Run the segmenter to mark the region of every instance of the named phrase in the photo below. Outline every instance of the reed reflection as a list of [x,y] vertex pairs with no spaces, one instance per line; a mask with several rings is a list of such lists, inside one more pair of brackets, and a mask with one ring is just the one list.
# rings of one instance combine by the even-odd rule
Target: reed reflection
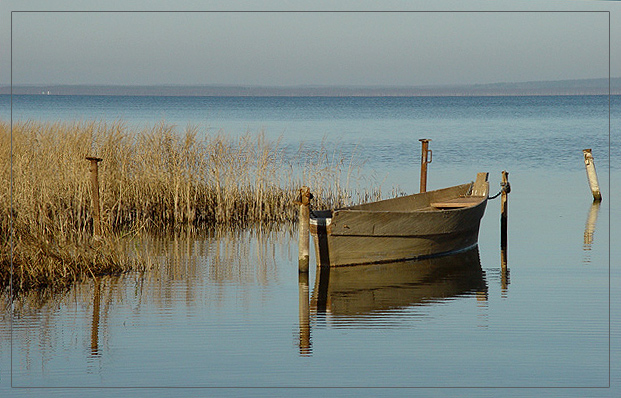
[[[106,276],[77,283],[62,290],[43,289],[26,292],[15,298],[13,314],[13,335],[10,334],[11,301],[6,293],[0,301],[1,319],[0,338],[8,342],[12,336],[13,346],[20,356],[20,373],[46,372],[48,364],[61,353],[76,353],[76,358],[84,359],[87,374],[98,374],[105,365],[111,341],[122,341],[127,328],[141,328],[151,315],[161,316],[164,322],[179,322],[169,314],[192,317],[209,307],[238,308],[239,304],[256,303],[257,290],[251,286],[275,286],[279,281],[277,259],[291,251],[287,243],[292,239],[288,231],[241,230],[217,231],[183,231],[174,234],[146,235],[137,237],[132,244],[148,254],[150,263],[145,269],[116,276]],[[304,341],[310,341],[310,335],[305,332]],[[268,294],[267,290],[257,289],[263,294]],[[309,291],[306,281],[307,304]]]
[[183,302],[188,309],[215,305],[221,307],[228,305],[226,293],[236,291],[235,297],[245,303],[253,302],[249,287],[254,286],[274,286],[279,280],[277,258],[282,255],[276,252],[276,248],[282,248],[284,257],[289,251],[290,231],[275,229],[268,230],[256,228],[247,230],[217,229],[200,231],[190,230],[158,236],[145,237],[143,243],[156,265],[137,279],[138,292],[147,305],[162,308],[169,308]]
[[[20,361],[15,369],[16,373],[46,372],[48,364],[69,351],[77,352],[79,357],[86,359],[87,373],[97,373],[101,357],[107,348],[110,336],[109,319],[114,312],[113,308],[124,300],[124,296],[119,294],[119,284],[123,280],[123,276],[104,276],[62,289],[54,289],[50,288],[23,292],[13,300],[13,308],[6,295],[0,302],[7,304],[0,309],[3,315],[0,327],[0,338],[10,341],[15,353],[19,353]],[[9,316],[12,316],[13,329],[9,329]]]
[[481,267],[478,248],[466,252],[436,258],[420,260],[346,267],[318,267],[310,304],[311,324],[320,324],[329,319],[331,325],[338,327],[375,327],[398,324],[406,309],[416,306],[424,306],[462,296],[476,296],[478,300],[487,298],[487,285],[484,272]]

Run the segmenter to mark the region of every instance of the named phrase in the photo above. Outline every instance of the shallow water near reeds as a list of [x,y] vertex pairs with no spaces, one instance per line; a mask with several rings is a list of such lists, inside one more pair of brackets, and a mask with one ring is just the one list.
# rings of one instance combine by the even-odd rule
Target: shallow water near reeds
[[[285,226],[262,230],[186,232],[161,236],[145,236],[134,243],[147,247],[158,267],[151,271],[85,281],[60,294],[29,293],[15,301],[12,320],[5,300],[0,323],[0,375],[2,396],[192,396],[289,395],[562,396],[615,396],[621,387],[619,301],[618,235],[621,213],[613,198],[619,197],[619,136],[621,97],[613,97],[610,120],[608,97],[386,98],[248,98],[68,97],[39,96],[14,98],[13,118],[23,120],[124,119],[129,125],[165,121],[178,124],[195,123],[233,135],[262,130],[271,138],[282,137],[283,147],[297,150],[299,143],[335,145],[341,153],[355,152],[362,161],[359,185],[378,180],[386,191],[395,186],[408,193],[418,192],[419,138],[432,138],[433,160],[429,168],[428,190],[473,180],[478,171],[490,171],[490,193],[498,192],[501,170],[508,170],[511,184],[506,272],[500,247],[499,199],[489,201],[476,251],[437,260],[332,271],[327,285],[313,265],[306,280],[297,271],[297,229]],[[604,200],[593,206],[582,159],[583,149],[592,147]],[[390,387],[385,389],[290,389],[282,387]],[[613,130],[609,147],[609,119]]]

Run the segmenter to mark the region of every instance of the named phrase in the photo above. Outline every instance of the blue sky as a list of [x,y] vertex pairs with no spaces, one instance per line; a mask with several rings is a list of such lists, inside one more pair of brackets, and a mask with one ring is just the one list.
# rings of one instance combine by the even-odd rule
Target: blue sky
[[[594,78],[609,77],[608,13],[599,11],[611,11],[611,75],[621,77],[621,36],[621,5],[616,2],[568,0],[552,1],[396,1],[371,2],[359,1],[314,2],[302,1],[232,1],[109,1],[104,3],[92,1],[1,1],[0,6],[0,85],[10,84],[10,46],[12,32],[13,84],[103,84],[126,85],[172,84],[307,85],[392,85],[461,84]],[[15,12],[20,11],[78,11],[98,11],[297,10],[375,10],[444,11],[407,13],[290,13],[222,12],[156,13],[97,12],[91,13],[61,12]]]

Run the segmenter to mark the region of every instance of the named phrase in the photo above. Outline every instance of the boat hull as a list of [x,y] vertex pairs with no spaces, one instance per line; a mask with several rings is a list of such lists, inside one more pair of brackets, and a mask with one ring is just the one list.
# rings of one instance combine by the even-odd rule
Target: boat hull
[[[400,261],[437,256],[466,250],[477,245],[480,223],[485,211],[487,200],[487,189],[484,196],[471,197],[463,193],[473,191],[471,186],[463,185],[427,193],[413,195],[395,200],[394,204],[401,205],[408,202],[417,203],[419,207],[409,211],[405,208],[395,211],[386,210],[391,206],[390,200],[364,206],[356,206],[328,213],[323,212],[311,220],[311,230],[314,240],[317,263],[322,266],[342,266]],[[437,208],[433,206],[434,201],[447,203],[451,200],[471,200],[471,205],[454,208]]]

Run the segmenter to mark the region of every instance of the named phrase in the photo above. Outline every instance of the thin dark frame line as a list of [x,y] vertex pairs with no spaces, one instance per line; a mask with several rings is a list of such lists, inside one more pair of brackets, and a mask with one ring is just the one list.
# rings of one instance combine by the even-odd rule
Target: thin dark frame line
[[375,14],[398,13],[499,13],[608,13],[611,11],[603,10],[495,10],[491,11],[487,10],[15,10],[10,12],[23,13],[371,13]]
[[609,386],[595,386],[591,387],[587,386],[465,386],[461,387],[457,386],[361,386],[128,386],[124,387],[110,386],[55,386],[51,387],[43,386],[20,386],[11,388],[25,390],[68,389],[75,390],[80,389],[89,390],[102,389],[106,390],[121,389],[133,389],[137,390],[148,389],[157,389],[161,390],[170,389],[266,389],[367,389],[450,389],[454,390],[461,389],[467,389],[471,390],[478,389],[511,389],[515,390],[532,389],[551,389],[555,390],[560,389],[573,390],[577,389],[590,390],[602,390],[609,389]]
[[608,76],[609,80],[608,95],[609,116],[608,135],[608,190],[609,194],[608,211],[608,263],[608,349],[608,387],[611,388],[611,365],[612,361],[611,356],[611,346],[612,342],[611,337],[611,315],[612,317],[611,304],[612,299],[611,290],[611,209],[612,188],[611,183],[611,166],[612,160],[611,153],[611,94],[612,90],[611,83],[611,14],[608,10],[608,67],[609,71]]
[[469,13],[485,14],[492,13],[608,13],[608,80],[609,123],[608,150],[608,177],[609,199],[611,195],[611,29],[611,12],[607,10],[512,10],[503,11],[499,10],[491,11],[459,10],[432,10],[428,11],[412,10],[300,10],[193,10],[126,10],[73,10],[69,11],[57,10],[42,11],[28,10],[12,10],[10,18],[10,163],[10,243],[10,315],[9,326],[11,339],[10,356],[10,380],[11,388],[22,389],[52,389],[56,388],[69,389],[214,389],[286,389],[305,389],[309,388],[320,389],[354,389],[358,388],[371,389],[392,389],[396,388],[415,389],[607,389],[611,388],[611,244],[611,212],[609,203],[608,222],[608,366],[608,386],[585,387],[581,386],[544,386],[540,387],[500,386],[474,386],[468,387],[448,386],[378,387],[380,386],[356,387],[336,386],[332,387],[296,386],[264,387],[190,386],[168,387],[130,386],[124,387],[102,386],[85,387],[75,386],[62,387],[54,386],[45,386],[33,387],[13,385],[13,318],[14,312],[13,289],[13,254],[14,244],[13,237],[14,233],[13,218],[13,13],[20,13],[368,13],[380,14],[393,13]]
[[13,12],[11,12],[10,21],[10,170],[9,177],[10,203],[10,208],[9,221],[10,225],[9,240],[10,252],[9,256],[10,266],[10,275],[9,279],[10,283],[9,293],[10,307],[9,327],[11,339],[10,350],[10,384],[13,388],[13,319],[14,311],[13,288],[14,262],[13,264],[14,249],[13,245],[14,245],[13,237],[14,233],[13,206]]

